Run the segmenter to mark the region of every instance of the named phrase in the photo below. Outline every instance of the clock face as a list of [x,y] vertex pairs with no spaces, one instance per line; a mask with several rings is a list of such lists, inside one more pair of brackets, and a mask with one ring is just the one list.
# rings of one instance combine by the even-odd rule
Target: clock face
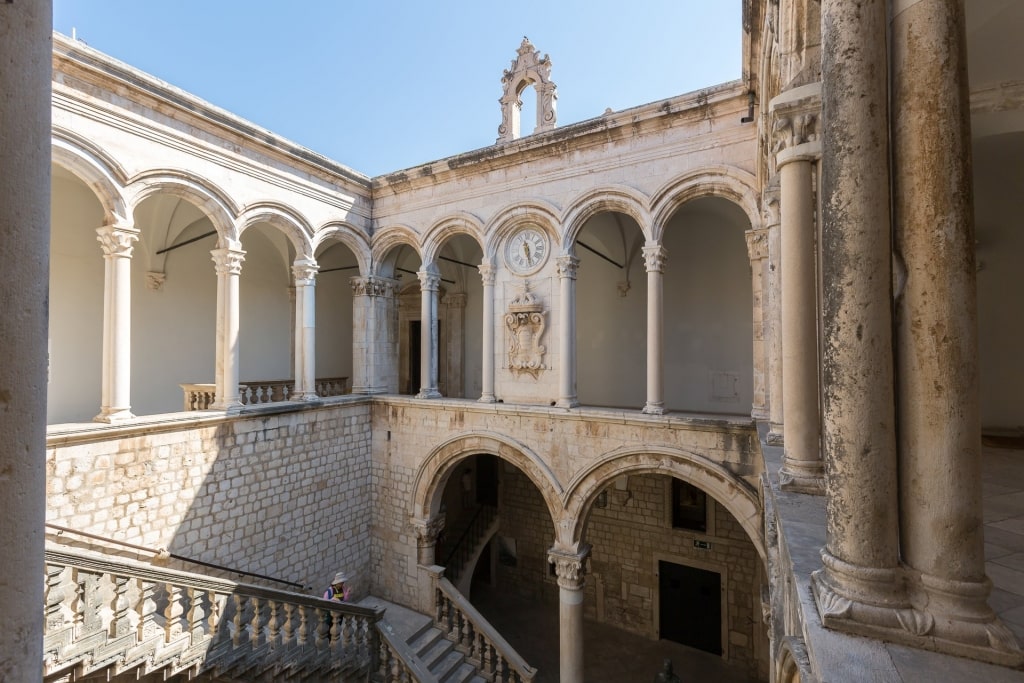
[[511,270],[518,274],[526,274],[539,268],[547,258],[548,248],[546,237],[539,229],[527,227],[519,230],[512,235],[507,244],[505,253],[506,263]]

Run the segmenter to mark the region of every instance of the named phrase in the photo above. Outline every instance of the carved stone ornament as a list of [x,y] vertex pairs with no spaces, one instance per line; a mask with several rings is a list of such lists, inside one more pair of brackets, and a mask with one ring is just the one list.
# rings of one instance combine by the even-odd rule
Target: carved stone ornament
[[162,272],[150,271],[146,273],[146,280],[147,288],[154,291],[161,290],[166,278],[166,274]]
[[545,312],[542,304],[529,290],[529,281],[525,280],[520,291],[510,302],[504,319],[509,332],[508,361],[509,368],[515,375],[528,374],[536,379],[541,370],[545,370],[544,361],[545,346],[540,342],[545,329]]
[[548,558],[549,563],[554,564],[558,584],[561,588],[569,590],[582,590],[585,585],[586,561],[590,551],[590,545],[584,545],[579,553],[568,553],[553,549],[549,551]]
[[555,84],[550,80],[552,62],[547,54],[542,57],[525,36],[518,50],[518,56],[511,64],[511,68],[504,71],[502,79],[504,94],[499,100],[502,111],[502,120],[498,130],[498,142],[510,141],[519,137],[519,116],[523,102],[518,97],[524,88],[532,84],[536,91],[537,112],[535,133],[553,129],[556,123],[556,113],[557,91]]
[[303,259],[295,261],[292,267],[292,271],[296,286],[306,286],[315,284],[315,279],[319,267],[314,260]]
[[394,297],[398,283],[394,280],[374,276],[368,277],[353,276],[350,280],[354,296],[385,297]]

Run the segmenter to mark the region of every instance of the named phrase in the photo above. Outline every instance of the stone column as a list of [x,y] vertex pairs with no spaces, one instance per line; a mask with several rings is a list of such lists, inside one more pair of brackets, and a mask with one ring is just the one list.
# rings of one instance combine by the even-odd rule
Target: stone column
[[554,548],[549,551],[548,559],[555,567],[559,589],[559,613],[560,683],[584,683],[583,605],[585,581],[585,563],[590,551],[590,545],[585,545],[577,552],[568,551]]
[[135,417],[130,411],[131,337],[131,260],[134,242],[139,238],[139,231],[132,226],[120,224],[103,226],[97,229],[97,237],[103,251],[105,264],[102,373],[101,390],[101,412],[93,419],[99,422],[116,423]]
[[646,414],[660,415],[664,413],[664,391],[663,387],[664,369],[663,357],[664,323],[663,298],[663,270],[667,255],[665,249],[659,244],[650,243],[642,248],[647,272],[648,285],[647,300],[647,400],[642,412]]
[[[364,394],[375,394],[397,389],[397,359],[396,330],[391,320],[395,293],[398,285],[397,281],[377,276],[361,277],[350,277],[353,293],[353,393]],[[395,384],[394,389],[389,387],[393,375]]]
[[753,332],[752,346],[753,354],[753,397],[750,415],[757,420],[769,419],[767,381],[769,364],[767,354],[765,329],[767,325],[766,318],[765,293],[766,289],[768,252],[768,230],[764,228],[756,229],[752,228],[745,233],[747,248],[751,269]]
[[902,561],[914,571],[908,574],[913,605],[934,617],[934,628],[926,634],[943,650],[1016,667],[1023,659],[1013,636],[998,620],[986,602],[991,586],[985,574],[983,539],[980,424],[978,400],[978,364],[971,147],[964,9],[963,0],[921,0],[901,3],[892,20],[892,86],[893,194],[895,247],[905,267],[904,284],[896,299],[896,335],[900,476],[900,532]]
[[421,388],[416,397],[426,399],[441,397],[438,387],[438,294],[441,276],[430,266],[424,265],[417,273],[421,289]]
[[766,318],[767,353],[768,357],[768,393],[770,430],[766,438],[767,444],[775,446],[783,445],[783,399],[781,321],[781,237],[778,177],[776,176],[765,191],[763,207],[763,216],[768,235],[767,251],[768,257],[767,275]]
[[291,268],[295,281],[295,349],[294,382],[291,400],[312,401],[319,398],[316,391],[315,364],[316,318],[315,287],[318,266],[315,261],[308,259],[297,259]]
[[817,135],[820,84],[814,83],[788,91],[773,99],[770,105],[774,121],[776,164],[780,180],[781,258],[781,331],[783,387],[783,410],[785,426],[785,455],[780,475],[782,489],[814,494],[824,493],[824,466],[821,458],[818,371],[817,283],[816,272],[815,203],[813,165],[821,155],[821,143]]
[[[918,617],[909,610],[900,584],[896,488],[897,476],[894,412],[891,306],[891,266],[889,202],[886,34],[887,0],[821,0],[823,44],[822,263],[824,280],[822,361],[824,385],[823,426],[826,467],[827,544],[822,553],[824,568],[812,574],[816,604],[825,626],[871,635],[897,636],[903,622],[913,629]],[[790,438],[790,417],[786,415],[786,443]]]
[[417,563],[421,566],[432,566],[437,564],[436,549],[436,544],[441,533],[445,529],[446,517],[442,513],[427,520],[416,519],[412,521],[417,540]]
[[482,364],[482,392],[479,402],[486,403],[494,403],[496,399],[494,391],[495,374],[494,299],[494,290],[496,269],[493,264],[485,262],[478,267],[483,283]]
[[578,406],[576,371],[576,304],[575,287],[579,260],[571,255],[557,257],[557,268],[560,281],[560,300],[559,323],[560,329],[559,352],[560,356],[559,397],[556,405],[565,408],[572,408]]
[[0,291],[3,313],[0,317],[0,347],[4,354],[0,369],[0,497],[3,521],[0,525],[0,546],[4,547],[3,580],[0,584],[0,609],[5,625],[0,631],[0,676],[11,681],[40,681],[43,646],[44,529],[46,505],[45,445],[46,431],[48,255],[50,216],[51,57],[51,1],[0,3],[0,137]]
[[210,406],[216,409],[225,410],[241,405],[239,393],[239,278],[245,253],[237,247],[238,243],[230,240],[224,240],[230,243],[228,247],[215,249],[211,251],[217,275],[216,388],[215,403]]

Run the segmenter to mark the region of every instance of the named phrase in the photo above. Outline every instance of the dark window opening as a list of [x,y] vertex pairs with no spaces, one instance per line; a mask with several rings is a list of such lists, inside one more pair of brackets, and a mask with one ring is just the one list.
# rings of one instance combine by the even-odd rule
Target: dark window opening
[[702,532],[707,532],[707,496],[705,492],[694,486],[681,480],[672,478],[672,528],[684,529]]

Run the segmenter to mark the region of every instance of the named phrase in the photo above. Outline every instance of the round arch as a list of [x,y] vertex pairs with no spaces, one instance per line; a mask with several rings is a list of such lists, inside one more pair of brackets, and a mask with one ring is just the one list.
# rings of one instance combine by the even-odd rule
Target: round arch
[[557,535],[557,521],[560,517],[564,492],[554,473],[540,457],[524,445],[508,437],[491,432],[475,431],[452,438],[433,449],[422,462],[415,477],[413,490],[414,494],[412,515],[414,519],[428,520],[438,514],[441,497],[437,494],[443,490],[448,478],[458,463],[467,456],[478,454],[490,454],[514,465],[522,471],[539,490],[544,500]]
[[662,241],[664,227],[683,204],[702,197],[722,197],[736,204],[744,211],[751,227],[760,226],[760,215],[756,189],[756,180],[753,175],[737,168],[724,166],[717,166],[699,169],[685,174],[669,182],[653,195],[651,202],[653,220],[650,238],[658,243]]
[[557,208],[546,202],[539,200],[532,200],[517,203],[503,209],[494,215],[487,224],[485,231],[486,239],[483,247],[485,257],[496,263],[502,240],[520,226],[526,224],[538,225],[548,233],[551,239],[557,241],[559,236],[559,217]]
[[423,260],[423,250],[417,233],[410,227],[403,225],[392,225],[383,228],[374,233],[371,243],[371,259],[376,275],[385,275],[382,271],[386,263],[386,258],[391,250],[399,246],[405,245],[414,249],[418,256]]
[[75,176],[91,189],[103,208],[105,221],[112,224],[127,218],[127,205],[121,188],[125,183],[125,173],[114,160],[93,144],[67,131],[54,128],[52,140],[52,161]]
[[461,211],[454,214],[447,216],[436,222],[426,231],[423,240],[423,261],[429,263],[435,261],[445,241],[454,236],[460,234],[467,235],[477,242],[480,247],[484,250],[484,230],[482,222],[473,214]]
[[313,259],[312,230],[308,223],[300,216],[287,207],[271,202],[262,202],[246,207],[238,220],[238,237],[239,241],[247,229],[258,223],[266,223],[278,229],[288,237],[296,251],[297,258]]
[[370,242],[361,230],[348,223],[339,222],[326,224],[315,231],[311,247],[311,252],[314,256],[320,248],[332,241],[336,241],[348,247],[355,257],[358,265],[360,275],[365,276],[369,274],[370,258]]
[[619,476],[630,474],[664,474],[679,478],[707,492],[733,515],[747,534],[764,563],[766,555],[762,531],[762,516],[757,496],[747,483],[721,466],[701,456],[677,448],[661,446],[647,446],[642,448],[621,448],[604,455],[588,468],[580,472],[569,485],[564,496],[565,523],[558,527],[567,536],[561,540],[568,545],[584,541],[589,513],[598,494]]
[[221,189],[204,179],[192,173],[170,169],[152,171],[137,175],[126,188],[126,192],[131,198],[131,208],[132,212],[147,198],[160,193],[167,193],[188,201],[201,210],[210,220],[222,241],[237,243],[239,236],[234,222],[239,213],[239,207]]
[[577,237],[588,219],[601,212],[616,212],[630,216],[636,222],[648,242],[653,239],[648,200],[643,194],[632,188],[624,186],[608,186],[588,191],[565,210],[561,222],[565,230],[562,236],[562,253],[570,253]]

